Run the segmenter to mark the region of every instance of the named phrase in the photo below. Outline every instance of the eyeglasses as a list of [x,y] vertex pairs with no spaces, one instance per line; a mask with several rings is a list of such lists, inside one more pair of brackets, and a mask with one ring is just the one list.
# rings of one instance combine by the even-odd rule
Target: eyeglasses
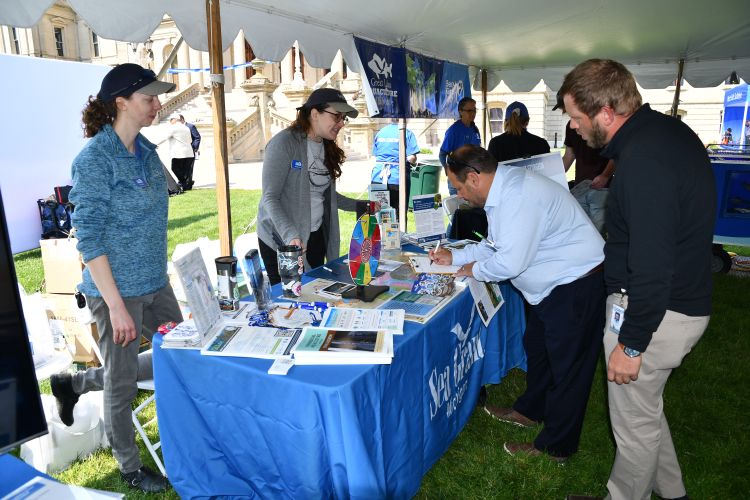
[[125,91],[129,89],[138,85],[146,79],[154,81],[157,79],[156,75],[153,71],[148,69],[144,69],[141,73],[141,77],[135,81],[119,89],[110,92],[110,96],[116,97]]
[[327,113],[334,116],[335,118],[336,123],[338,123],[342,122],[346,125],[349,121],[349,119],[347,115],[343,113],[335,113],[327,110],[323,110],[323,112]]
[[464,162],[457,160],[451,152],[446,159],[448,164],[456,170],[461,170],[468,169],[473,171],[478,174],[482,173],[476,168]]

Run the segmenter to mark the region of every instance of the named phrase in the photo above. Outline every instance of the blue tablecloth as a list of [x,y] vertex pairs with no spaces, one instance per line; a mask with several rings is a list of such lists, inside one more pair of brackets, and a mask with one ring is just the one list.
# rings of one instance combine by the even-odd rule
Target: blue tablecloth
[[507,284],[501,286],[505,303],[488,328],[484,328],[467,289],[425,325],[407,322],[404,335],[394,337],[395,354],[392,365],[328,366],[294,366],[286,377],[267,375],[270,360],[201,356],[198,351],[162,349],[160,336],[155,336],[154,363],[158,422],[168,477],[182,499],[224,495],[272,498],[355,498],[412,497],[418,490],[423,476],[442,455],[473,413],[481,384],[498,383],[512,367],[525,367],[522,337],[524,328],[523,303],[517,291]]

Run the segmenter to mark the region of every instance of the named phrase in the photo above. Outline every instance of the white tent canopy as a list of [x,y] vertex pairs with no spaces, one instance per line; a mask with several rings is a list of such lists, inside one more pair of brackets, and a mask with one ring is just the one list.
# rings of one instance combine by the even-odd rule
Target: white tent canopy
[[[684,78],[695,86],[712,86],[721,83],[733,71],[750,82],[750,0],[728,0],[718,3],[701,0],[528,0],[521,2],[514,0],[435,0],[416,2],[400,0],[320,0],[305,2],[297,0],[221,0],[223,48],[228,48],[241,28],[257,57],[278,62],[297,39],[310,65],[327,68],[340,48],[352,70],[360,69],[352,41],[353,35],[386,44],[402,46],[419,53],[488,70],[489,89],[502,80],[516,91],[530,90],[542,79],[553,89],[558,88],[565,73],[577,63],[591,57],[607,57],[626,63],[643,87],[662,88],[674,82],[679,60],[684,59]],[[102,37],[126,41],[144,41],[156,29],[165,13],[171,15],[189,45],[197,50],[208,50],[205,0],[68,0],[72,8]],[[25,27],[34,25],[54,0],[4,0],[0,9],[0,24]]]

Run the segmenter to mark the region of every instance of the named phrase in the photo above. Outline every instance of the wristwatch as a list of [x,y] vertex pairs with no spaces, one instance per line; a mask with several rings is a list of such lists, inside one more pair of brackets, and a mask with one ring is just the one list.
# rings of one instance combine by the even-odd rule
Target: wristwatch
[[624,354],[630,358],[633,358],[641,356],[641,352],[633,348],[625,346],[624,345],[620,343],[619,345],[623,350]]

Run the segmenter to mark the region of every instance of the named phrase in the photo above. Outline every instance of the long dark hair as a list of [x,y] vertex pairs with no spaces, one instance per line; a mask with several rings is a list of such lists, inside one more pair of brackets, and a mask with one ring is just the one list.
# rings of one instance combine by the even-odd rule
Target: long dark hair
[[[339,147],[335,141],[323,138],[325,158],[324,163],[331,178],[335,180],[339,178],[342,173],[341,166],[344,162],[346,157],[344,151]],[[298,131],[307,135],[312,128],[312,124],[310,120],[311,111],[313,108],[322,113],[327,107],[326,103],[309,107],[303,107],[299,109],[295,121],[288,127],[293,130]]]
[[89,96],[88,102],[82,112],[82,122],[84,133],[84,137],[88,138],[93,137],[107,124],[112,124],[116,118],[117,112],[115,101],[109,102],[105,102],[94,96]]

